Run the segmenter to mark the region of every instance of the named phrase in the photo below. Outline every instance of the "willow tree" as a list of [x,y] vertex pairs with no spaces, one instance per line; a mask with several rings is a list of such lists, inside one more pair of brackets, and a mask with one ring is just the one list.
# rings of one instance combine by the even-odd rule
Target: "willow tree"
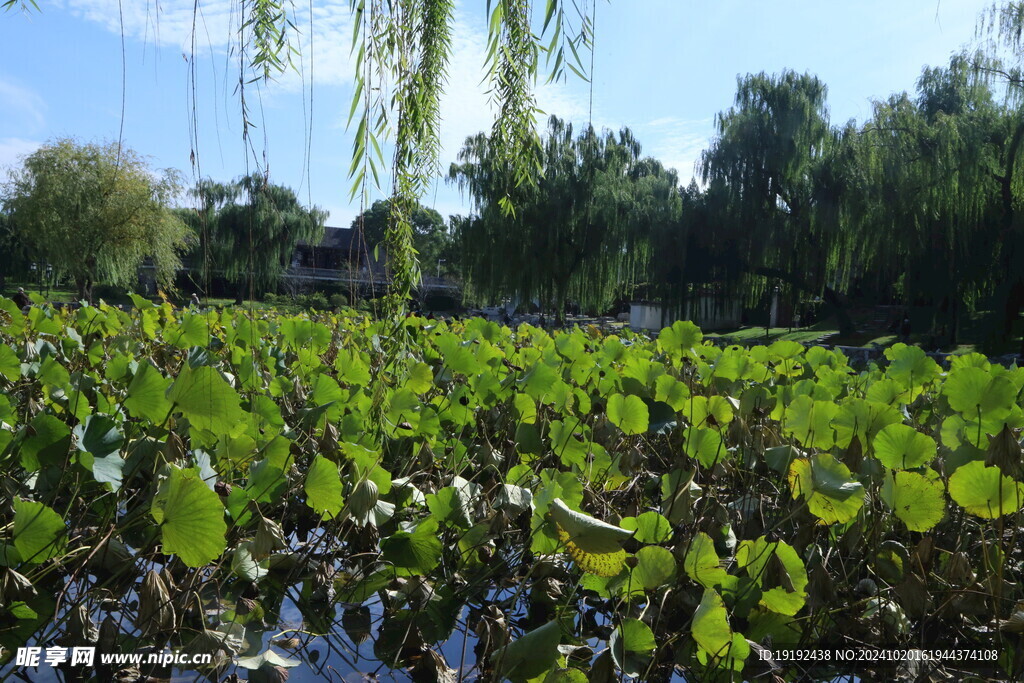
[[[478,218],[466,224],[460,235],[466,286],[477,296],[494,299],[510,296],[526,300],[537,299],[556,310],[559,320],[570,298],[593,310],[607,305],[623,282],[629,279],[643,258],[643,237],[633,222],[643,200],[637,182],[640,147],[630,131],[597,133],[591,126],[576,136],[572,125],[552,116],[542,143],[539,172],[533,183],[521,183],[510,171],[491,137],[481,134],[468,138],[448,177],[472,198]],[[507,201],[515,211],[505,211]]]
[[857,181],[849,200],[851,218],[859,239],[854,247],[865,273],[871,273],[879,285],[893,288],[904,303],[928,304],[933,312],[929,323],[934,336],[955,344],[961,311],[972,310],[980,297],[991,292],[1000,275],[991,267],[997,253],[1002,149],[1008,119],[994,102],[989,88],[975,79],[966,60],[954,56],[948,68],[926,68],[918,82],[916,100],[903,93],[875,103],[872,118],[863,125],[857,152]]
[[[992,272],[1002,275],[995,289],[993,304],[997,317],[990,332],[989,347],[1003,346],[1012,339],[1024,302],[1024,271],[1019,267],[1024,255],[1024,220],[1018,206],[1024,194],[1024,171],[1021,167],[1024,143],[1024,1],[995,2],[982,19],[981,28],[994,40],[987,54],[980,53],[972,59],[975,73],[989,83],[996,83],[1005,88],[1007,113],[1007,124],[1003,132],[1000,156],[1001,170],[996,176],[1000,192],[1000,215],[998,231],[993,237],[999,249],[992,263]],[[1024,355],[1024,336],[1022,336],[1020,351]]]
[[841,292],[851,265],[842,247],[844,241],[842,200],[846,179],[847,133],[830,127],[826,103],[827,87],[815,76],[786,71],[775,77],[762,73],[739,78],[734,106],[716,118],[717,136],[701,158],[702,177],[719,199],[714,228],[730,238],[728,257],[738,266],[730,270],[746,273],[747,293],[756,296],[778,282],[813,296],[820,296],[835,310],[842,332],[853,331]]
[[137,283],[138,269],[147,257],[154,261],[158,283],[169,285],[180,265],[178,254],[187,246],[188,230],[168,206],[179,191],[178,176],[170,171],[155,175],[144,159],[133,151],[118,144],[83,144],[71,139],[61,139],[45,145],[24,159],[22,167],[14,171],[4,189],[5,203],[14,232],[13,237],[37,259],[47,261],[58,274],[75,280],[80,299],[91,300],[93,283],[101,282],[130,287]]
[[322,240],[326,215],[320,208],[303,206],[291,189],[271,183],[263,175],[249,175],[226,185],[203,179],[192,192],[200,204],[193,226],[199,238],[198,254],[204,261],[204,277],[209,278],[210,273],[217,272],[236,286],[236,303],[240,304],[244,299],[275,288],[283,272],[289,267],[294,249],[299,242],[314,244]]
[[[640,297],[661,303],[665,310],[685,310],[684,306],[700,293],[709,291],[715,294],[716,305],[720,305],[741,294],[740,285],[747,274],[733,253],[736,237],[727,232],[733,226],[721,220],[725,209],[723,195],[717,184],[702,189],[693,180],[687,188],[675,188],[661,204],[661,211],[646,225],[649,258],[644,269],[645,279],[638,287]],[[690,309],[693,316],[699,309],[695,307]]]

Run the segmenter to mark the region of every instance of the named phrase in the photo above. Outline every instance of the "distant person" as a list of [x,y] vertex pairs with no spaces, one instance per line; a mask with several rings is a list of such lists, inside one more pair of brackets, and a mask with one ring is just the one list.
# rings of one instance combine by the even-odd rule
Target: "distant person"
[[191,296],[190,304],[194,307],[200,307],[201,303],[197,293],[193,292]]
[[24,287],[19,287],[16,293],[11,297],[14,302],[23,313],[26,312],[31,305],[31,301],[25,292]]
[[910,343],[911,322],[908,313],[905,313],[900,324],[900,333],[902,342],[906,344]]

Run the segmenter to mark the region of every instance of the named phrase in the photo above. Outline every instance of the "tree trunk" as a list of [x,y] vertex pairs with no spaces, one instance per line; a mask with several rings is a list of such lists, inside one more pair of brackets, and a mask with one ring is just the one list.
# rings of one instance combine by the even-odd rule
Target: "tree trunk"
[[[833,310],[836,317],[840,335],[850,335],[855,333],[856,329],[849,315],[848,306],[844,297],[830,287],[824,286],[821,292],[822,298]],[[813,295],[819,294],[815,288],[803,278],[790,272],[778,268],[762,267],[756,267],[749,271],[769,278],[775,278],[788,283],[800,290]]]
[[84,276],[76,277],[76,285],[78,289],[78,294],[79,300],[83,300],[91,304],[93,303],[92,298],[92,279]]
[[955,347],[958,343],[958,335],[959,317],[960,303],[959,299],[954,297],[952,304],[952,308],[949,329],[949,334],[947,340],[947,344],[955,349]]
[[840,335],[851,335],[855,333],[856,329],[850,316],[847,305],[843,297],[836,291],[826,286],[823,290],[822,296],[824,301],[829,304],[832,308],[836,317]]
[[244,304],[245,295],[247,290],[247,282],[245,278],[242,278],[237,284],[235,304],[236,306],[240,306]]
[[564,277],[559,279],[556,285],[556,293],[554,305],[555,307],[555,324],[558,328],[564,326],[565,322],[564,317],[567,301],[568,277]]

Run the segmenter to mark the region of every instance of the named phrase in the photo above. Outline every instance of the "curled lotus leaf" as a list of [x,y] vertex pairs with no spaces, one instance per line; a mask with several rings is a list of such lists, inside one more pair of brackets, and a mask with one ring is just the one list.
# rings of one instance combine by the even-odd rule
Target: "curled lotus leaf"
[[633,536],[634,532],[607,523],[580,512],[572,510],[559,498],[555,498],[550,505],[550,514],[557,527],[559,539],[578,566],[586,572],[602,576],[615,576],[620,572],[627,556],[621,545],[624,541]]

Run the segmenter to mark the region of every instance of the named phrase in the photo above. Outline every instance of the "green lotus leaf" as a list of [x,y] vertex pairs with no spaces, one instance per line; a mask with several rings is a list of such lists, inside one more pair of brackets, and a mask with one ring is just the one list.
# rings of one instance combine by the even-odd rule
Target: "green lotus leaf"
[[243,668],[253,671],[260,669],[265,664],[274,667],[292,668],[298,666],[302,663],[301,660],[282,657],[273,651],[269,649],[260,654],[247,657],[241,657],[236,660],[237,665]]
[[481,365],[468,346],[471,342],[463,342],[455,334],[448,333],[436,338],[435,343],[443,358],[445,366],[453,372],[469,376],[477,374],[481,369]]
[[708,428],[691,428],[686,431],[686,439],[684,443],[684,450],[687,456],[696,460],[706,468],[711,468],[718,462],[725,460],[729,453],[723,440],[721,433],[716,430]]
[[670,327],[666,327],[660,331],[657,341],[658,348],[665,353],[677,357],[699,345],[704,337],[698,326],[689,321],[677,321]]
[[734,634],[729,625],[727,612],[721,596],[711,588],[705,590],[700,604],[695,612],[691,623],[690,632],[704,654],[704,660],[718,659],[737,671],[741,670],[744,662],[749,654],[749,646],[741,634]]
[[712,588],[724,584],[727,579],[727,572],[722,568],[720,560],[715,550],[713,540],[705,532],[698,532],[691,541],[684,559],[684,571],[692,580],[706,588]]
[[822,453],[809,458],[797,458],[791,463],[788,476],[793,499],[803,496],[807,502],[809,510],[825,524],[844,523],[853,518],[864,504],[864,486],[853,478],[848,468],[828,453]]
[[307,498],[307,505],[312,508],[325,519],[332,519],[340,513],[344,503],[342,496],[342,485],[337,464],[319,454],[314,457],[308,470],[304,487]]
[[229,433],[237,434],[244,430],[246,423],[246,413],[240,408],[240,397],[215,368],[207,366],[203,366],[193,369],[190,365],[186,364],[169,390],[167,398],[187,417],[192,426],[218,434]]
[[128,396],[125,400],[125,406],[132,417],[150,421],[155,424],[162,424],[171,410],[171,403],[167,398],[167,389],[171,384],[171,380],[163,376],[147,359],[138,363],[138,368],[128,387]]
[[0,375],[5,377],[12,382],[20,379],[21,375],[21,363],[13,349],[5,344],[0,343]]
[[195,470],[185,470],[172,467],[169,478],[163,482],[151,505],[151,514],[160,526],[164,554],[177,554],[183,563],[190,567],[200,567],[220,557],[226,546],[225,536],[227,529],[224,519],[225,508],[217,493],[211,490]]
[[420,395],[430,390],[433,386],[434,375],[429,365],[422,362],[418,362],[410,367],[408,377],[406,381],[408,386],[415,394]]
[[642,672],[643,661],[630,655],[646,655],[654,651],[657,646],[653,632],[649,626],[639,619],[631,618],[624,618],[615,629],[609,639],[609,645],[613,661],[625,674],[632,676],[639,676]]
[[911,469],[919,467],[931,461],[935,456],[937,447],[935,441],[930,437],[917,431],[912,427],[902,424],[889,424],[878,432],[872,444],[875,456],[887,467],[894,469]]
[[840,407],[830,401],[815,400],[806,395],[800,395],[793,399],[785,411],[784,433],[791,435],[795,438],[805,447],[809,448],[830,449],[835,442],[835,433],[832,426],[832,421],[838,412]]
[[124,437],[114,419],[108,415],[92,414],[87,417],[84,422],[75,427],[73,433],[76,437],[78,450],[92,454],[95,458],[102,458],[111,454],[119,452],[124,442]]
[[931,478],[915,472],[898,471],[894,473],[887,473],[880,491],[881,498],[893,511],[896,516],[912,531],[923,532],[930,530],[944,518],[946,501],[942,484],[935,477],[933,471]]
[[642,543],[660,544],[669,540],[673,534],[671,524],[665,517],[654,511],[647,511],[636,517],[625,517],[620,522],[620,526],[624,529],[635,531],[635,538]]
[[699,396],[692,396],[686,401],[682,410],[683,415],[690,424],[695,427],[724,427],[730,423],[734,417],[733,407],[728,398],[718,395],[709,397]]
[[655,382],[655,400],[664,402],[670,405],[674,411],[679,411],[683,410],[690,395],[689,389],[686,384],[667,374],[664,374],[659,376]]
[[493,652],[490,659],[503,677],[516,681],[533,679],[547,672],[555,663],[559,654],[558,646],[561,638],[561,628],[557,621],[550,621]]
[[940,376],[941,369],[933,359],[927,356],[922,348],[898,343],[885,350],[885,355],[891,362],[886,374],[908,389],[914,389],[925,386]]
[[13,542],[21,561],[30,564],[39,564],[49,559],[60,556],[65,550],[67,543],[67,533],[64,521],[55,511],[42,503],[16,499],[14,503]]
[[836,435],[835,441],[838,446],[845,448],[849,447],[853,438],[857,438],[862,446],[870,444],[878,432],[889,425],[898,423],[902,421],[902,417],[897,409],[884,403],[874,402],[854,397],[846,400],[840,406],[832,420],[832,425]]
[[675,558],[668,549],[657,546],[646,546],[638,550],[635,556],[637,563],[631,570],[628,585],[633,589],[653,590],[670,582],[675,578],[677,571]]
[[1015,512],[1024,505],[1024,485],[1004,475],[998,467],[987,466],[981,461],[973,461],[962,465],[950,476],[948,485],[950,497],[970,514],[987,519],[992,519]]
[[808,576],[803,562],[793,547],[782,541],[770,542],[763,536],[753,541],[742,541],[736,550],[736,562],[762,588],[761,605],[772,611],[789,616],[795,615],[804,606],[807,597],[806,588],[809,582]]
[[1012,410],[1017,391],[1015,386],[1008,378],[1001,376],[993,376],[990,372],[978,367],[961,367],[950,372],[941,390],[952,408],[964,415],[967,420],[987,419],[998,420],[1007,416]]
[[40,413],[30,422],[32,434],[21,443],[20,450],[20,459],[25,471],[34,472],[44,468],[61,465],[66,461],[71,443],[71,431],[63,421],[47,413]]
[[210,337],[208,323],[201,315],[184,314],[179,323],[169,323],[164,332],[164,339],[170,344],[182,349],[187,349],[191,347],[204,347],[208,345]]
[[607,400],[607,414],[610,421],[622,430],[626,434],[631,435],[640,434],[647,431],[649,423],[649,412],[647,406],[640,397],[633,395],[612,394]]
[[621,571],[626,555],[620,544],[632,536],[634,532],[603,522],[583,513],[571,509],[559,498],[554,498],[549,508],[550,514],[557,527],[559,538],[578,566],[586,572],[604,576],[614,576]]
[[442,544],[437,532],[438,524],[435,519],[429,518],[422,522],[412,531],[399,531],[381,540],[382,558],[394,566],[400,575],[426,575],[439,564],[442,552]]

